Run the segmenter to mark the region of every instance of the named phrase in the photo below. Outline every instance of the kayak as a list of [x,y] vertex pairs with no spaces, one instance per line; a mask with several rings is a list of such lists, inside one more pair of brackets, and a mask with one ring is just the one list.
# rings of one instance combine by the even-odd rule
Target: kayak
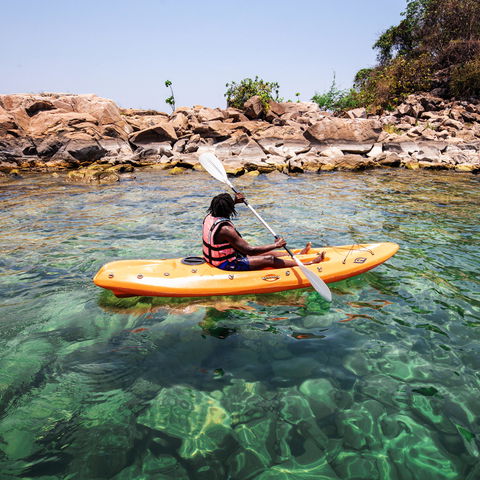
[[[97,286],[110,290],[118,297],[143,296],[182,297],[193,297],[269,293],[309,287],[310,283],[298,267],[244,271],[227,271],[219,269],[207,263],[200,257],[185,257],[174,259],[146,260],[124,260],[107,263],[98,271],[93,280]],[[325,259],[320,263],[305,266],[310,270],[320,276],[326,284],[335,282],[361,274],[383,263],[396,253],[399,247],[396,243],[381,243],[312,248],[307,253],[298,256],[302,262],[310,262],[320,252],[325,252]],[[293,252],[298,254],[300,249]]]

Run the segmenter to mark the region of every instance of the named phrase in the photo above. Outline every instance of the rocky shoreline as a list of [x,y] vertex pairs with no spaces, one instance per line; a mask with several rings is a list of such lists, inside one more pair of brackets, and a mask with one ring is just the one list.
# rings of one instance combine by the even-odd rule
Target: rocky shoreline
[[233,108],[180,107],[171,114],[149,110],[121,109],[112,101],[93,95],[44,93],[0,95],[0,175],[5,179],[25,171],[46,172],[68,171],[69,181],[104,183],[118,181],[123,173],[128,173],[139,167],[167,168],[173,175],[200,168],[197,157],[204,151],[213,151],[223,162],[227,171],[233,175],[268,173],[276,170],[289,174],[338,170],[361,170],[383,167],[446,170],[480,173],[480,102],[447,101],[429,94],[412,95],[394,111],[380,116],[367,115],[364,109],[351,110],[341,117],[321,111],[315,103],[271,103],[266,114],[258,96],[247,101],[244,112]]

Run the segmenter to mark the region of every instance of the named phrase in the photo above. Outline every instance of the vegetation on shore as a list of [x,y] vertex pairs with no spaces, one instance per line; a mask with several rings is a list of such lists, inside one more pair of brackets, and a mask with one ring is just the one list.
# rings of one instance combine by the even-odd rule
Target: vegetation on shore
[[364,106],[373,112],[392,109],[403,101],[410,94],[429,91],[446,98],[457,98],[468,99],[480,96],[480,2],[476,0],[407,0],[407,8],[402,14],[403,18],[398,25],[389,28],[381,34],[373,47],[378,53],[378,65],[373,68],[359,70],[355,77],[353,90],[338,91],[333,83],[330,91],[324,94],[317,94],[311,99],[324,108],[335,111]]
[[[407,6],[398,25],[392,26],[380,35],[373,47],[378,53],[376,67],[360,69],[355,76],[352,89],[338,90],[334,76],[330,89],[324,93],[316,93],[312,98],[323,110],[342,111],[363,106],[373,113],[393,109],[413,93],[428,92],[447,99],[470,99],[480,97],[480,2],[476,0],[407,0]],[[241,109],[249,98],[256,95],[260,96],[266,112],[270,100],[279,101],[279,83],[267,82],[255,76],[255,79],[247,78],[238,83],[234,81],[226,84],[227,90],[225,94],[227,105]]]
[[254,96],[259,96],[265,112],[269,109],[269,100],[278,101],[282,101],[283,99],[279,97],[279,91],[280,85],[276,82],[271,82],[265,81],[256,76],[255,79],[245,78],[238,83],[234,81],[226,84],[227,91],[224,95],[227,100],[227,106],[242,109],[246,101],[247,101]]

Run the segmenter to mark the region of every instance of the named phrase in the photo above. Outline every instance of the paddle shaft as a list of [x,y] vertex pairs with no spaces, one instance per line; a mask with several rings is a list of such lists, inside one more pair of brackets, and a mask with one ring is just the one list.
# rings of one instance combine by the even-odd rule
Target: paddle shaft
[[[276,239],[280,238],[279,237],[273,230],[248,202],[245,198],[244,198],[243,202],[269,231],[274,237]],[[283,247],[292,258],[295,258],[294,255],[291,251],[287,246]],[[234,193],[239,194],[239,193],[234,187],[231,183],[230,186],[232,189]]]

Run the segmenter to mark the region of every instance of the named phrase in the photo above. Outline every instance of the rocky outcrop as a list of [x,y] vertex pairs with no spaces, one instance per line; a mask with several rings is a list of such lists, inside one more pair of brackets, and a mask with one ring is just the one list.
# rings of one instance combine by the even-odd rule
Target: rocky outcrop
[[239,175],[251,172],[267,173],[278,170],[285,173],[316,172],[335,170],[361,170],[376,167],[400,167],[412,169],[449,169],[461,172],[478,172],[480,168],[480,103],[448,102],[428,94],[411,96],[393,112],[380,116],[369,116],[364,108],[352,110],[340,117],[321,111],[315,103],[269,102],[267,109],[258,96],[248,100],[244,111],[232,108],[181,107],[171,114],[149,110],[119,109],[113,101],[90,95],[55,94],[0,95],[0,171],[6,173],[17,170],[77,170],[69,175],[70,180],[100,183],[120,178],[113,166],[155,166],[172,170],[173,175],[199,167],[198,157],[202,152],[213,151],[222,161],[230,174]]

